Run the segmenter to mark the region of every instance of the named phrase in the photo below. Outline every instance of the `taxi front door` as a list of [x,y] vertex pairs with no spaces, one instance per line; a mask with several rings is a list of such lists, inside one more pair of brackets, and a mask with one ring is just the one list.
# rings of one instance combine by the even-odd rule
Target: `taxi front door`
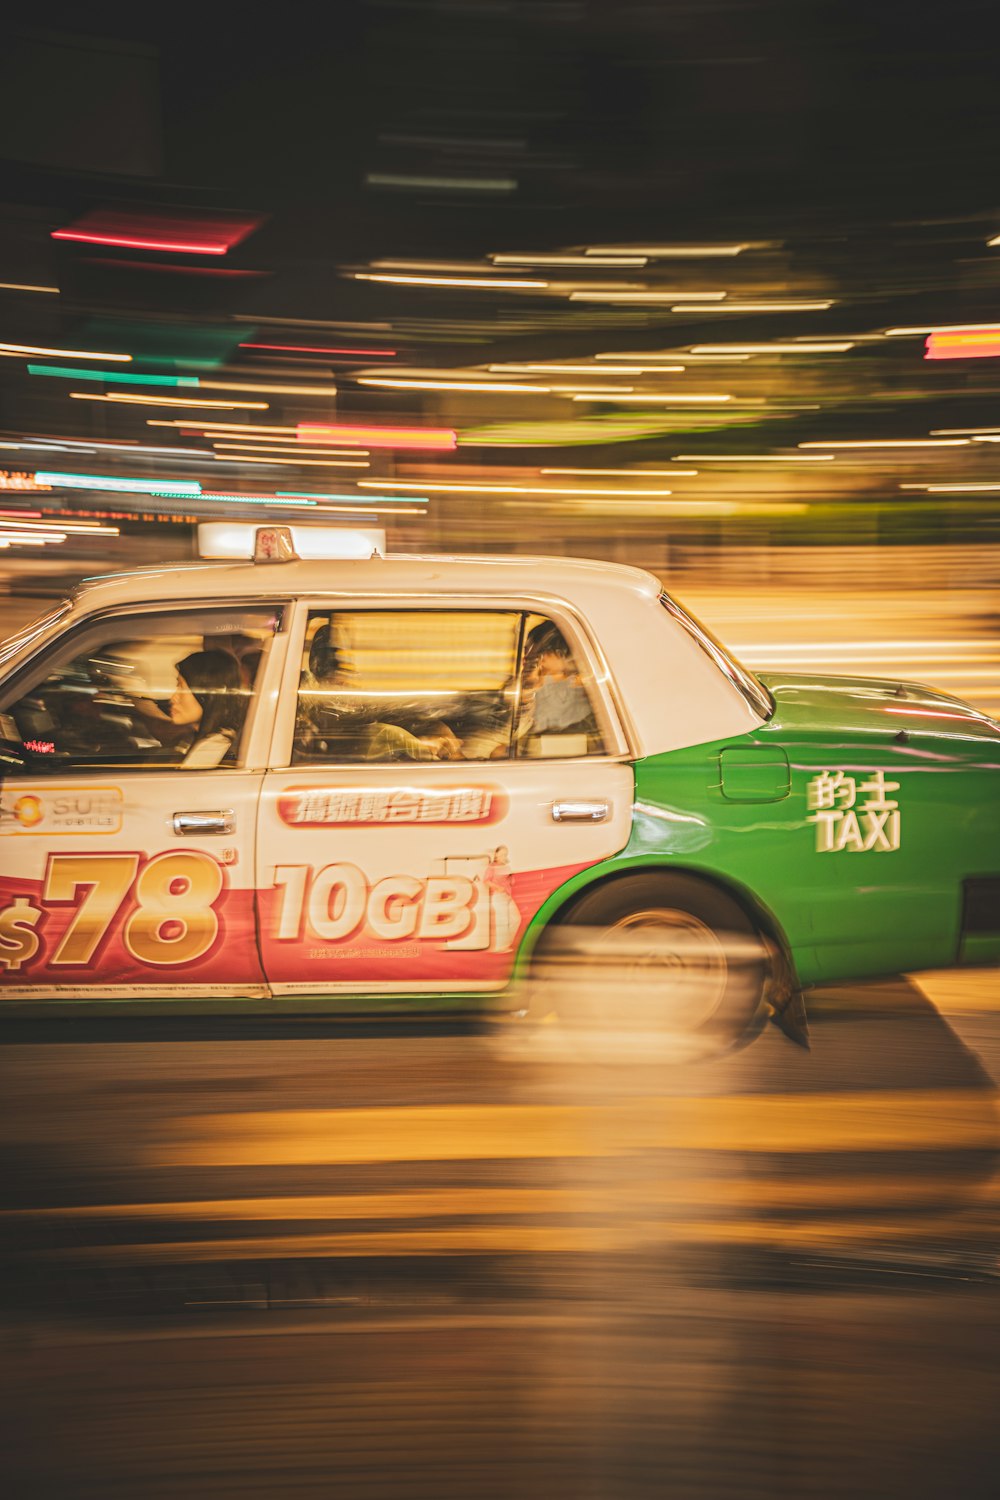
[[[258,955],[255,924],[254,867],[257,809],[264,756],[243,745],[241,767],[147,768],[120,755],[118,765],[65,765],[40,773],[60,747],[58,724],[47,741],[36,737],[35,761],[7,773],[0,788],[0,995],[4,1003],[22,1001],[209,1001],[213,998],[259,998],[268,994]],[[200,644],[207,630],[223,635],[230,621],[201,611],[195,619],[174,613],[168,621],[135,617],[108,624],[105,641],[73,648],[89,660],[124,639],[148,634],[166,655],[176,654],[171,635]],[[7,706],[8,723],[51,704],[53,689],[43,681],[34,695]],[[86,710],[107,720],[125,713],[110,690],[82,695]],[[67,680],[77,690],[75,659],[58,654],[48,678],[65,694]],[[266,741],[271,725],[251,722],[246,738]],[[280,667],[273,651],[264,663],[261,680]]]

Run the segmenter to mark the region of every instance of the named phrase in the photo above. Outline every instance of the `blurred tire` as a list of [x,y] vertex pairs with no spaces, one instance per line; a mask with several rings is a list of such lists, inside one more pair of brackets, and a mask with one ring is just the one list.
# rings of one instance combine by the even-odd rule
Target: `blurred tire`
[[554,1015],[563,1029],[598,1057],[642,1060],[665,1054],[680,1060],[731,1046],[747,1032],[760,1009],[769,972],[768,950],[752,921],[731,896],[706,881],[673,872],[629,874],[583,895],[560,924],[547,931],[535,955],[529,1012],[537,1019]]

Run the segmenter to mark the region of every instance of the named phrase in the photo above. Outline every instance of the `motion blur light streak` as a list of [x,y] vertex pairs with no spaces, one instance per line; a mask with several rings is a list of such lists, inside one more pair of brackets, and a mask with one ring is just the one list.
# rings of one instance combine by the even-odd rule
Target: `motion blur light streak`
[[695,313],[710,312],[719,313],[742,312],[789,312],[826,310],[834,305],[833,299],[820,301],[793,301],[781,302],[757,301],[714,303],[706,303],[697,306],[680,304],[671,308],[671,312],[684,313]]
[[358,377],[359,385],[404,389],[448,390],[516,394],[548,394],[548,387],[492,381],[432,380],[387,377]]
[[283,458],[267,455],[256,456],[248,452],[232,453],[218,451],[211,455],[216,460],[233,464],[254,463],[272,466],[289,466],[293,467],[306,466],[329,468],[370,468],[367,462],[354,463],[344,460],[320,458]]
[[453,287],[469,289],[504,290],[526,290],[543,289],[549,287],[549,282],[539,280],[490,278],[484,277],[440,277],[416,275],[401,273],[355,272],[352,279],[372,282],[433,287]]
[[313,499],[319,502],[340,502],[332,505],[323,504],[323,510],[337,510],[344,514],[377,514],[384,513],[404,516],[427,515],[429,500],[424,496],[359,496],[328,494],[321,492],[277,492],[278,498],[292,498],[299,497]]
[[658,291],[650,289],[595,289],[574,290],[569,293],[569,301],[594,302],[640,303],[658,304],[663,303],[674,303],[686,299],[694,303],[713,301],[720,302],[728,295],[725,291],[703,291],[699,292],[671,291]]
[[112,362],[132,362],[133,356],[129,354],[100,352],[9,343],[0,343],[0,355],[15,357],[28,356],[42,356],[106,360]]
[[738,255],[752,247],[748,244],[700,244],[679,245],[637,246],[597,246],[587,247],[586,255],[595,257],[616,254],[633,254],[649,258],[679,258],[730,257]]
[[40,293],[57,295],[61,292],[59,287],[46,285],[0,282],[0,290],[8,290],[33,293]]
[[50,232],[53,240],[176,253],[221,256],[245,239],[260,223],[259,218],[223,219],[190,213],[169,215],[135,209],[128,211],[95,209],[85,214],[69,226]]
[[957,324],[917,326],[903,326],[887,328],[884,332],[883,337],[895,337],[980,332],[987,330],[1000,330],[1000,323],[969,322]]
[[978,329],[965,333],[933,333],[927,338],[924,356],[926,360],[968,358],[991,358],[1000,356],[1000,331],[983,329]]
[[40,365],[28,363],[28,375],[98,381],[109,384],[154,385],[172,388],[181,387],[198,388],[201,384],[200,378],[192,376],[178,376],[115,371],[91,370],[77,368]]
[[678,454],[675,461],[686,462],[737,464],[747,462],[801,462],[834,461],[834,455],[826,453],[822,454],[733,454],[720,455],[692,454]]
[[600,378],[610,375],[634,375],[644,373],[681,373],[685,368],[682,364],[657,366],[619,365],[569,365],[538,363],[528,363],[520,364],[512,363],[505,365],[500,364],[487,366],[490,372],[499,374],[536,373],[571,374],[585,374]]
[[683,470],[679,469],[663,470],[632,469],[626,468],[582,468],[560,467],[543,467],[538,471],[544,475],[598,475],[640,479],[661,478],[693,477],[697,475],[698,470]]
[[768,343],[716,344],[693,345],[690,352],[694,354],[786,354],[847,352],[855,347],[854,341],[826,342],[804,342]]
[[146,419],[146,425],[162,427],[180,428],[210,436],[223,431],[275,435],[295,435],[297,428],[286,425],[244,424],[219,421],[201,420],[193,416],[191,419]]
[[199,497],[202,492],[201,485],[195,481],[149,479],[138,477],[122,477],[46,471],[36,473],[36,479],[41,483],[47,483],[56,488],[73,488],[167,495],[171,497]]
[[363,446],[367,448],[399,448],[415,450],[450,451],[457,447],[457,433],[450,429],[361,426],[335,424],[299,423],[296,429],[299,441]]
[[905,483],[899,485],[900,489],[907,490],[917,490],[929,493],[958,493],[987,492],[1000,491],[1000,483],[961,483],[955,482],[942,484],[927,484]]
[[126,404],[165,406],[175,406],[204,409],[245,410],[269,410],[269,403],[237,400],[231,401],[117,393],[109,393],[69,392],[70,399]]
[[[668,366],[661,368],[683,370],[689,361],[728,363],[751,361],[752,356],[748,353],[720,355],[708,355],[688,349],[667,354],[638,352],[599,353],[594,356],[596,360],[622,359],[652,361],[684,359],[685,364],[674,367]],[[661,369],[659,365],[644,365],[645,370]]]
[[694,404],[699,405],[731,402],[734,398],[729,394],[714,395],[665,394],[654,392],[638,392],[613,396],[600,394],[596,391],[585,395],[578,394],[573,396],[574,401],[614,402],[620,399],[627,404],[646,403],[669,404]]
[[610,268],[641,268],[647,264],[647,257],[642,255],[627,255],[609,254],[605,255],[535,254],[526,253],[522,254],[506,253],[502,254],[491,254],[489,258],[496,265],[582,266],[591,267],[606,266]]
[[971,440],[966,438],[934,439],[921,439],[865,440],[836,440],[822,441],[814,440],[800,443],[798,448],[807,449],[818,448],[853,449],[938,448],[970,445]]
[[362,358],[373,357],[395,357],[397,351],[384,349],[306,346],[270,343],[256,343],[244,342],[239,345],[240,348],[285,352],[298,352],[322,355],[336,355]]
[[358,480],[359,487],[380,486],[387,489],[423,489],[436,492],[440,491],[470,493],[531,495],[540,497],[560,495],[576,496],[665,497],[673,493],[666,489],[645,490],[585,489],[545,486],[503,485],[485,483],[372,480]]
[[323,385],[271,384],[224,380],[207,380],[199,377],[197,383],[202,389],[227,390],[251,393],[272,394],[282,396],[301,395],[331,398],[337,396],[338,388],[333,381]]

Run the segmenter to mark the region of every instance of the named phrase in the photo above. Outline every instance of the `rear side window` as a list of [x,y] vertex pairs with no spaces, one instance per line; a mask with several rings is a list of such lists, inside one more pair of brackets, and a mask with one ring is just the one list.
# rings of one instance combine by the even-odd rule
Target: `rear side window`
[[515,610],[314,610],[309,613],[301,666],[292,763],[329,761],[364,762],[570,758],[604,753],[604,740],[595,711],[593,688],[562,631],[547,617]]

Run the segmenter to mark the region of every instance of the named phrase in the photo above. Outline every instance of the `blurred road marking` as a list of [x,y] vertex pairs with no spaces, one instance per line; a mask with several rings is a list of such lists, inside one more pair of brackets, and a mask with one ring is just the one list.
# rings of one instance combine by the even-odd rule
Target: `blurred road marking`
[[936,1205],[959,1196],[964,1206],[1000,1203],[1000,1177],[972,1186],[955,1174],[902,1177],[894,1166],[893,1170],[814,1181],[777,1175],[772,1178],[718,1178],[677,1174],[640,1179],[627,1178],[618,1184],[598,1188],[520,1187],[419,1189],[398,1192],[120,1203],[0,1211],[0,1222],[50,1220],[238,1221],[244,1223],[271,1221],[297,1222],[481,1216],[586,1214],[609,1208],[647,1211],[651,1206],[710,1206],[753,1210],[836,1209],[846,1212],[872,1207]]
[[[281,1259],[394,1257],[484,1253],[529,1254],[624,1252],[650,1246],[712,1243],[841,1250],[849,1244],[899,1244],[941,1234],[942,1218],[865,1220],[861,1222],[828,1221],[680,1220],[639,1220],[611,1214],[601,1223],[586,1226],[488,1223],[449,1227],[160,1242],[75,1246],[69,1251],[36,1251],[36,1258],[49,1260],[69,1257],[111,1263],[146,1261],[187,1263]],[[946,1220],[953,1233],[956,1222],[953,1215]]]
[[142,1150],[143,1159],[150,1167],[356,1164],[377,1162],[602,1157],[665,1149],[755,1152],[868,1151],[902,1149],[988,1149],[1000,1144],[995,1096],[987,1090],[958,1088],[799,1095],[763,1095],[652,1098],[597,1105],[463,1105],[368,1109],[300,1109],[187,1116],[169,1123],[166,1133],[174,1143],[156,1143]]

